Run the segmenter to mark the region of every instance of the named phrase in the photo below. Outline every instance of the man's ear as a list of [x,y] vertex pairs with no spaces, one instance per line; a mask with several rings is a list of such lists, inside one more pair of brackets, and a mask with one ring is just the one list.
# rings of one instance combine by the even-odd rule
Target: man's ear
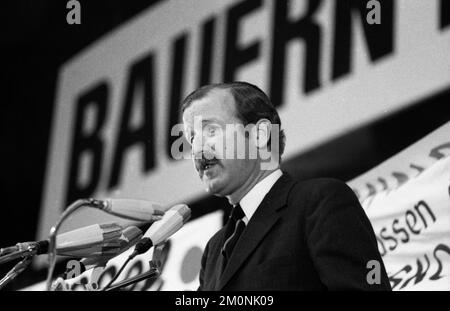
[[257,148],[261,149],[262,148],[267,148],[268,143],[270,138],[272,124],[271,123],[268,119],[260,119],[256,124],[256,144]]

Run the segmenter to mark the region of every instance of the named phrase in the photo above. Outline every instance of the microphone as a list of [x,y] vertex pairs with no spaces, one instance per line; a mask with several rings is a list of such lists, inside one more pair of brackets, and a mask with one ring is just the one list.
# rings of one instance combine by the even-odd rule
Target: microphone
[[[120,247],[120,238],[123,233],[122,227],[115,223],[108,223],[104,224],[96,224],[84,227],[57,235],[56,240],[56,246],[57,254],[59,255],[75,257],[84,257],[97,256],[107,254],[114,254]],[[24,252],[29,250],[31,255],[39,255],[48,253],[49,241],[47,240],[41,240],[43,241],[18,243],[12,248],[15,248],[14,252]]]
[[153,222],[161,219],[162,215],[164,215],[164,210],[162,205],[144,200],[128,199],[107,199],[103,200],[95,200],[101,204],[96,204],[92,207],[98,208],[110,214],[124,218],[137,221],[149,222]]
[[[150,202],[145,200],[127,199],[113,199],[97,200],[91,199],[90,202],[91,207],[99,209],[116,216],[142,222],[153,222],[161,219],[164,214],[164,210],[160,204]],[[103,239],[104,245],[101,247],[92,245],[91,249],[83,243],[93,243],[89,240],[82,242],[77,238],[84,238],[88,237],[81,232],[73,231],[72,236],[63,234],[58,236],[62,245],[56,241],[56,254],[77,257],[89,257],[103,254],[109,250],[113,252],[119,247],[116,240],[116,244],[108,244]],[[45,241],[19,243],[15,246],[0,249],[0,264],[26,255],[30,256],[43,254],[48,252],[49,241]],[[95,238],[99,238],[100,233],[89,232],[94,236],[89,236],[98,242]]]
[[189,219],[191,215],[191,210],[187,205],[183,204],[178,204],[173,207],[167,211],[160,221],[155,222],[147,231],[144,236],[136,245],[133,253],[128,257],[131,259],[140,254],[142,254],[149,250],[152,246],[156,246],[163,243],[171,236],[181,228]]
[[[129,226],[122,231],[122,234],[118,240],[119,248],[106,251],[101,255],[89,257],[82,258],[79,262],[81,264],[81,268],[80,272],[83,273],[86,271],[93,269],[97,267],[102,267],[106,266],[107,262],[114,257],[124,252],[139,241],[143,234],[141,230],[135,226]],[[64,281],[72,269],[72,268],[67,267],[66,271],[60,276]]]
[[114,250],[114,253],[110,252],[99,256],[89,257],[84,258],[80,260],[84,267],[84,271],[92,269],[98,266],[105,266],[108,261],[114,257],[124,252],[134,245],[140,240],[143,235],[143,233],[140,229],[135,226],[129,226],[123,230],[121,237],[119,239],[119,243],[120,245],[118,249]]
[[84,257],[95,256],[113,252],[119,248],[119,239],[122,234],[123,227],[115,223],[107,223],[105,224],[96,224],[67,232],[59,235],[56,238],[56,250],[58,255],[77,257]]

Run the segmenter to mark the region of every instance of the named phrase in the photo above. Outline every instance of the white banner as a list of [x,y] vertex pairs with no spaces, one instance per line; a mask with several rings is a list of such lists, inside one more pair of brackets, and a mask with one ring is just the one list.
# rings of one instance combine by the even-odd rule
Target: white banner
[[372,224],[377,237],[379,249],[386,267],[392,286],[394,290],[450,290],[450,123],[447,124],[392,158],[349,183],[359,195],[363,206]]

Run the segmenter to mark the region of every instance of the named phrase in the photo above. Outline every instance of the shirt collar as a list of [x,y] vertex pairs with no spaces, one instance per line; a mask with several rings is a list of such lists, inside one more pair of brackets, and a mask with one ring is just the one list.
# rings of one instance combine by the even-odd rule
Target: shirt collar
[[244,221],[247,224],[266,195],[270,190],[276,182],[283,174],[281,170],[278,169],[273,172],[260,181],[241,199],[239,203],[241,207],[245,214]]

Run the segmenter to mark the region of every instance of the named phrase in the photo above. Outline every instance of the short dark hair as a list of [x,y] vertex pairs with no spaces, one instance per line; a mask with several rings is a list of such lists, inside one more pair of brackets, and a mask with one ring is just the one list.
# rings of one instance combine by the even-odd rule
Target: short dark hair
[[[236,81],[238,82],[212,84],[203,86],[189,94],[182,102],[182,113],[190,106],[193,101],[204,98],[208,93],[214,89],[229,89],[234,98],[239,119],[243,122],[245,126],[249,124],[256,124],[261,119],[268,119],[273,124],[278,124],[280,129],[279,136],[279,158],[283,154],[285,146],[285,134],[283,130],[281,130],[281,121],[277,111],[268,97],[261,89],[254,85],[247,82]],[[270,151],[271,136],[268,142],[268,148]]]

